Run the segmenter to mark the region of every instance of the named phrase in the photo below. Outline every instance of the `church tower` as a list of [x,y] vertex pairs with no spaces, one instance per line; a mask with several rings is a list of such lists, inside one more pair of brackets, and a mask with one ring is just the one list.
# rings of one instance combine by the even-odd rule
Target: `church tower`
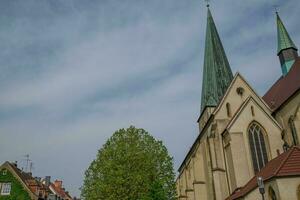
[[206,34],[205,45],[204,62],[203,73],[202,88],[201,105],[200,116],[198,120],[199,126],[199,131],[203,128],[209,118],[215,107],[216,107],[226,91],[233,78],[233,75],[225,52],[210,10],[209,5],[207,5],[207,17]]
[[207,20],[207,24],[205,46],[204,62],[203,77],[202,89],[201,106],[201,112],[203,112],[206,107],[216,107],[219,101],[223,96],[228,86],[231,82],[233,78],[233,75],[222,44],[209,7],[208,5]]
[[278,12],[276,12],[277,24],[277,29],[278,45],[278,49],[277,54],[279,57],[280,62],[283,76],[284,76],[288,73],[290,69],[293,65],[298,56],[297,50],[298,50],[294,43],[290,37],[280,17],[279,16]]

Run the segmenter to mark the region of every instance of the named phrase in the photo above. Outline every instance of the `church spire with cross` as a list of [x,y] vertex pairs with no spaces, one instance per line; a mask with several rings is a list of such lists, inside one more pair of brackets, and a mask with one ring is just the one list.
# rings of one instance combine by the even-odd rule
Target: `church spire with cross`
[[216,106],[219,102],[221,98],[222,98],[233,78],[233,75],[226,55],[220,38],[216,27],[209,7],[209,1],[205,1],[207,2],[207,25],[206,29],[205,50],[204,58],[203,77],[202,89],[201,104],[201,112],[207,107]]
[[284,25],[279,15],[277,9],[276,11],[277,30],[278,44],[278,49],[277,54],[279,57],[280,62],[283,76],[285,76],[287,74],[294,63],[298,56],[297,50],[298,50],[291,38]]

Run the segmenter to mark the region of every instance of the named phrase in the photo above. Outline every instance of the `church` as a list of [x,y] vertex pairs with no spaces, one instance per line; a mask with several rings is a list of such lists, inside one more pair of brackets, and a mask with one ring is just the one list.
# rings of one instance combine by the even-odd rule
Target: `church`
[[280,200],[300,200],[300,67],[300,59],[297,48],[278,13],[276,11],[278,48],[277,52],[278,64],[281,68],[282,74],[266,93],[262,96],[258,95],[255,90],[240,73],[233,74],[208,5],[207,18],[201,101],[201,108],[198,120],[199,134],[189,150],[178,170],[178,176],[176,180],[177,200],[231,200],[235,199],[254,200],[261,199]]

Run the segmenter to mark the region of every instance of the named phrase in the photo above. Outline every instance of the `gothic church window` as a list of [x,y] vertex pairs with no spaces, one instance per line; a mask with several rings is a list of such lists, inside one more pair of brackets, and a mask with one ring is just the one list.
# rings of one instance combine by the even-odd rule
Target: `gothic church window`
[[266,147],[263,130],[260,125],[254,122],[254,123],[251,124],[248,131],[248,135],[250,148],[252,160],[254,171],[256,173],[262,169],[266,164],[268,162],[268,158],[267,154]]

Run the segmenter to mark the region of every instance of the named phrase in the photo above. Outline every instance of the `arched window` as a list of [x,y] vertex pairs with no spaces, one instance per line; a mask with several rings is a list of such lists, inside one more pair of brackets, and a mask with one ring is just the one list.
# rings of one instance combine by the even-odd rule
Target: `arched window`
[[269,199],[272,200],[277,200],[276,194],[272,187],[270,185],[269,189],[269,193],[268,191],[269,195]]
[[252,159],[254,171],[256,173],[262,168],[265,166],[268,161],[267,151],[266,150],[266,146],[263,133],[263,128],[262,130],[261,126],[254,122],[250,125],[248,133],[250,148]]

